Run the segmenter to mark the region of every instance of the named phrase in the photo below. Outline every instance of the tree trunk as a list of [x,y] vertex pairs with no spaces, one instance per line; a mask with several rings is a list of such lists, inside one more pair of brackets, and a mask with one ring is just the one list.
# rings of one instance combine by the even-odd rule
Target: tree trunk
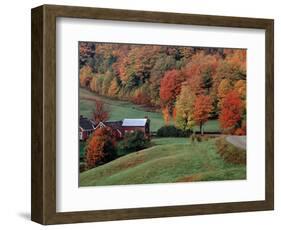
[[201,135],[204,135],[203,124],[204,123],[200,122],[200,131]]

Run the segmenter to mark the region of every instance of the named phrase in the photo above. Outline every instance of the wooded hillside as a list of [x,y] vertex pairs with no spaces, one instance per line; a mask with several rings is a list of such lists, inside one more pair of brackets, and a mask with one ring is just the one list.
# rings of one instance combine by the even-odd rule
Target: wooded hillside
[[196,125],[202,127],[208,119],[219,119],[220,125],[224,132],[241,135],[246,134],[246,49],[235,49],[187,47],[149,45],[113,44],[87,42],[79,42],[79,51],[80,85],[98,94],[147,106],[161,111],[166,124],[173,119],[176,126],[183,130],[191,129]]

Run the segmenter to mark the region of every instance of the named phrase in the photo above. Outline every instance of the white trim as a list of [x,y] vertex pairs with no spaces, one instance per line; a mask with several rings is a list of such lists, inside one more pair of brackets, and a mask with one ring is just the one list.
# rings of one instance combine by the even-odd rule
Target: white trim
[[103,122],[99,122],[99,124],[93,129],[95,130],[100,127],[105,128],[103,127],[107,127]]

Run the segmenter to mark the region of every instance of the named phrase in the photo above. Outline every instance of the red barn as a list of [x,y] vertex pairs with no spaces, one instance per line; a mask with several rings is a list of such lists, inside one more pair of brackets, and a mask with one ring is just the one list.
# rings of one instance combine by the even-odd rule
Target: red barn
[[123,138],[122,125],[122,121],[104,121],[106,122],[101,122],[97,125],[95,129],[100,128],[110,128],[112,132],[112,133],[117,140]]
[[100,122],[95,128],[95,129],[99,128],[103,128],[107,127],[111,129],[113,134],[116,138],[117,139],[122,139],[126,133],[131,133],[136,131],[137,130],[143,131],[142,132],[146,135],[144,136],[149,137],[150,133],[150,120],[146,118],[142,119],[123,119],[123,121],[112,121]]
[[146,118],[142,118],[144,119],[124,119],[122,125],[122,129],[124,134],[129,132],[133,132],[137,130],[144,132],[145,136],[147,136],[148,137],[150,133],[150,120]]
[[88,139],[88,138],[92,133],[93,132],[95,127],[94,128],[94,123],[90,120],[88,118],[84,117],[81,115],[80,114],[79,125],[79,137],[80,141],[84,141]]

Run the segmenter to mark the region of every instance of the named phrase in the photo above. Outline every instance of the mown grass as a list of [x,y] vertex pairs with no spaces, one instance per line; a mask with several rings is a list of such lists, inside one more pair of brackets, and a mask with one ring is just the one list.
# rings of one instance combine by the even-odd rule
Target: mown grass
[[152,140],[152,147],[141,151],[135,152],[119,158],[109,163],[87,171],[80,174],[80,186],[107,185],[141,184],[156,183],[170,183],[177,182],[200,181],[229,180],[242,179],[246,179],[246,169],[245,165],[240,165],[228,163],[223,160],[217,152],[215,144],[215,140],[211,139],[207,141],[191,143],[189,138],[158,138]]

